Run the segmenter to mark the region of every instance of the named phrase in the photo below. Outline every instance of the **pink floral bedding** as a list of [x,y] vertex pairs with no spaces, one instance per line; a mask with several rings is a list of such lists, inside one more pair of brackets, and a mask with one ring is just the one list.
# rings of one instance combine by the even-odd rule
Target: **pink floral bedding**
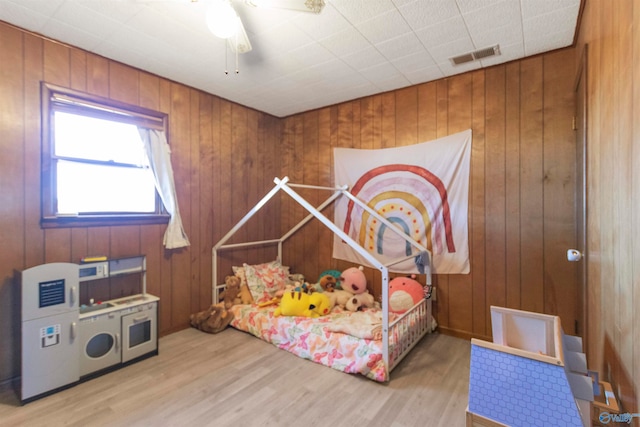
[[[376,318],[380,318],[380,310],[368,310],[364,313],[352,313],[335,307],[330,315],[318,318],[292,317],[286,316],[274,317],[275,306],[259,308],[255,305],[236,305],[231,308],[235,318],[231,323],[232,327],[249,333],[280,348],[301,357],[346,373],[359,373],[374,381],[384,382],[388,380],[388,374],[382,358],[382,343],[381,339],[362,338],[358,337],[379,337],[380,325],[376,324]],[[358,315],[352,320],[357,321],[351,327],[348,316]],[[353,330],[354,335],[349,334]]]

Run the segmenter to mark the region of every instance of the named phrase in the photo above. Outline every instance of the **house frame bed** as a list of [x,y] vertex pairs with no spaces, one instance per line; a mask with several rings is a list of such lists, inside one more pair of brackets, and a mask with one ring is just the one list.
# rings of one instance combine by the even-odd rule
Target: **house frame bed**
[[[282,262],[282,247],[297,231],[314,218],[318,220],[356,251],[368,262],[368,266],[380,271],[382,279],[381,287],[382,291],[382,356],[388,380],[389,374],[420,340],[423,336],[432,330],[432,311],[430,294],[432,289],[431,272],[431,252],[396,227],[389,221],[348,191],[348,186],[324,187],[290,183],[288,177],[274,179],[275,186],[212,248],[212,291],[213,303],[219,302],[219,294],[226,285],[217,283],[218,277],[218,261],[219,253],[230,250],[264,246],[277,245],[277,259]],[[341,196],[345,196],[401,237],[417,252],[384,264],[364,248],[324,215],[320,212],[335,202]],[[264,240],[230,244],[225,243],[239,230],[266,204],[282,190],[302,206],[309,214],[281,237],[277,239]],[[426,274],[426,285],[429,297],[423,299],[406,312],[389,322],[389,268],[404,261],[415,258],[419,253],[425,270],[415,273]],[[313,189],[333,193],[317,207],[313,206],[292,188]],[[394,338],[393,351],[390,351],[390,337]]]

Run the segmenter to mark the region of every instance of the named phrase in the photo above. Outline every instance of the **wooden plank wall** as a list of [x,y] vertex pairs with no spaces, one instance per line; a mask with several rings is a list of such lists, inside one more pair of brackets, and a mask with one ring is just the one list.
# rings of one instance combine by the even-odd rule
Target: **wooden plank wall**
[[[82,256],[100,254],[113,258],[143,253],[147,256],[148,292],[161,297],[159,329],[164,334],[187,327],[189,314],[207,307],[211,301],[211,247],[271,188],[273,177],[279,175],[280,161],[276,149],[280,140],[281,124],[279,119],[83,51],[57,43],[0,23],[0,198],[0,381],[19,375],[20,321],[18,271],[46,262],[78,262]],[[169,136],[180,211],[191,245],[188,249],[168,251],[161,246],[165,225],[40,229],[40,84],[41,80],[97,95],[169,113]],[[244,233],[264,238],[278,236],[277,207],[269,207],[269,217],[261,223],[251,222]],[[234,256],[246,262],[249,256],[246,252],[232,255],[220,268],[227,273]]]
[[[19,370],[19,292],[16,274],[21,270],[48,261],[76,261],[85,254],[104,254],[113,257],[142,253],[147,254],[149,291],[161,297],[160,324],[162,335],[186,327],[189,314],[205,307],[211,299],[211,248],[272,186],[273,176],[288,176],[297,183],[332,185],[332,147],[380,148],[408,145],[472,128],[474,133],[469,225],[472,274],[435,277],[438,293],[436,315],[443,331],[458,335],[486,337],[490,333],[489,306],[493,304],[560,314],[569,326],[576,315],[574,290],[575,269],[562,261],[567,243],[574,239],[572,206],[574,174],[571,122],[575,50],[568,49],[446,79],[402,89],[280,119],[232,103],[225,100],[0,23],[0,136],[0,211],[1,215],[0,278],[0,380],[16,376]],[[161,245],[164,226],[106,227],[43,230],[39,227],[40,133],[39,82],[43,80],[169,113],[170,136],[181,214],[192,245],[187,250],[165,251]],[[311,279],[327,268],[343,269],[348,265],[331,260],[332,235],[317,223],[309,223],[285,249],[285,262]],[[303,217],[302,210],[283,196],[282,202],[268,205],[263,216],[251,220],[233,241],[276,237]],[[231,265],[275,258],[272,249],[249,252],[241,249],[224,256],[219,275],[229,274]],[[367,271],[373,292],[380,293],[379,277]],[[316,204],[324,197],[299,191]]]
[[587,355],[589,366],[600,371],[614,385],[614,391],[622,401],[625,412],[638,413],[640,409],[640,293],[640,182],[640,108],[640,4],[630,0],[611,2],[603,0],[588,0],[584,9],[576,51],[578,60],[587,45],[587,112],[588,276],[588,308],[589,322]]
[[[350,147],[368,149],[403,146],[434,139],[471,128],[473,132],[469,219],[471,273],[467,275],[441,275],[434,277],[437,288],[436,316],[442,330],[457,335],[486,337],[490,335],[490,305],[497,305],[560,315],[567,331],[573,331],[577,315],[576,267],[566,261],[566,249],[575,244],[574,194],[575,190],[575,145],[571,122],[574,110],[573,85],[575,74],[575,51],[571,48],[374,96],[284,118],[283,174],[291,177],[294,182],[318,185],[334,185],[331,171],[333,147]],[[315,279],[321,271],[329,268],[344,269],[349,264],[331,259],[332,233],[328,230],[315,228],[309,238],[302,237],[284,253],[285,263]],[[290,227],[301,213],[285,201],[283,228]],[[380,293],[380,279],[371,271],[366,271],[373,293]],[[319,242],[321,253],[319,261],[309,250],[308,241]]]

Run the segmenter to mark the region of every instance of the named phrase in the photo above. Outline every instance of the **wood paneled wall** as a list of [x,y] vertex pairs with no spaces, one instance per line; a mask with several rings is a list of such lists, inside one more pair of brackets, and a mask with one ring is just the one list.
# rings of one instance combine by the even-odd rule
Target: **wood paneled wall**
[[638,413],[640,409],[640,170],[640,22],[640,3],[630,0],[609,1],[603,0],[588,0],[584,9],[576,52],[578,60],[587,44],[587,119],[588,269],[588,304],[589,326],[587,353],[590,367],[598,370],[614,384],[614,390],[621,399],[626,412]]
[[[18,278],[21,270],[46,262],[78,262],[82,256],[103,254],[113,258],[143,253],[147,255],[147,291],[160,297],[160,329],[162,335],[187,327],[189,314],[205,308],[211,302],[211,248],[246,211],[270,188],[273,177],[279,175],[280,161],[276,148],[280,142],[281,124],[279,119],[83,51],[60,44],[0,23],[0,369],[0,381],[20,374],[20,293]],[[180,211],[191,245],[188,249],[168,251],[163,248],[164,225],[50,229],[40,229],[40,80],[168,113],[169,117],[169,136]],[[250,224],[247,232],[260,236],[277,229],[278,224],[274,220],[266,227]]]
[[[566,250],[575,244],[575,145],[572,119],[574,111],[573,86],[575,75],[574,49],[560,51],[345,103],[285,118],[283,126],[283,173],[296,182],[318,185],[332,185],[332,148],[339,147],[370,149],[403,146],[434,139],[471,128],[473,132],[471,167],[469,221],[471,273],[467,275],[439,275],[434,278],[437,289],[436,317],[442,329],[459,336],[490,336],[490,305],[496,305],[561,315],[566,332],[573,332],[578,315],[577,266],[566,261]],[[324,228],[309,228],[284,254],[285,263],[313,278],[327,268],[343,269],[346,265],[331,259],[332,233]],[[283,229],[290,227],[303,215],[294,205],[283,202]],[[380,281],[373,271],[367,271],[374,293],[380,293]],[[308,242],[320,244],[321,258],[316,257],[317,248]]]
[[[188,326],[188,314],[205,307],[211,299],[211,248],[272,186],[273,176],[288,176],[297,183],[332,185],[332,147],[376,148],[409,145],[471,128],[473,133],[469,220],[471,275],[436,276],[437,296],[436,315],[442,330],[465,337],[490,335],[489,308],[492,304],[560,314],[565,325],[572,325],[576,315],[575,266],[565,262],[564,253],[575,241],[573,202],[575,175],[575,147],[571,128],[575,50],[568,49],[279,119],[83,51],[60,44],[0,23],[0,148],[0,234],[0,381],[19,374],[19,292],[17,280],[18,271],[47,261],[76,261],[86,254],[104,254],[113,257],[142,253],[148,255],[148,291],[161,297],[160,324],[162,335]],[[163,226],[104,227],[42,230],[39,226],[40,134],[39,84],[41,80],[166,112],[170,118],[170,140],[181,214],[192,245],[187,250],[167,251],[162,248]],[[342,269],[345,265],[331,259],[332,234],[314,221],[297,234],[285,253],[285,262],[312,279],[326,268]],[[276,237],[303,216],[302,210],[284,196],[239,232],[235,241]],[[231,264],[274,255],[271,250],[249,252],[240,250],[227,255],[220,266],[221,275],[228,274]],[[379,292],[379,281],[370,270],[367,274],[375,292]],[[300,191],[318,204],[321,196]]]

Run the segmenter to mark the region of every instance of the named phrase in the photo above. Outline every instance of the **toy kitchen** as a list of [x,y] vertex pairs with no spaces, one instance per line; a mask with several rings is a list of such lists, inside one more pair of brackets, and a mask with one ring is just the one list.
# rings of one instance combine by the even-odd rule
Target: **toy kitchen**
[[96,259],[86,260],[80,264],[66,263],[49,263],[33,267],[23,271],[21,276],[22,304],[22,369],[21,400],[23,404],[151,356],[158,354],[158,333],[157,310],[159,298],[146,293],[146,259],[144,255],[117,259]]

